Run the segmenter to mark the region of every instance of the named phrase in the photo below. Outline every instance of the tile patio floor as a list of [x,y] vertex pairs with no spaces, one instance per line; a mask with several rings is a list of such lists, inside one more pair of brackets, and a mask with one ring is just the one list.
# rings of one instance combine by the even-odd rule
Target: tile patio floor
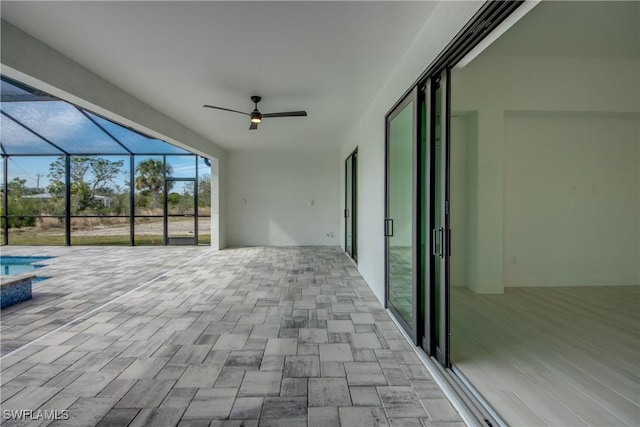
[[[53,277],[34,286],[34,299],[1,311],[2,425],[99,426],[450,426],[465,425],[345,254],[336,247],[245,248],[214,252],[205,247],[113,248],[76,247],[4,248],[6,255],[56,255],[39,274]],[[5,420],[4,410],[68,410],[69,419],[50,422]]]

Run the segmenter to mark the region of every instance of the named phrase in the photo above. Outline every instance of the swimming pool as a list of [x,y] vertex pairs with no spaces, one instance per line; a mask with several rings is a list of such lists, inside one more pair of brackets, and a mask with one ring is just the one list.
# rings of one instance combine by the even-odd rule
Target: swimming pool
[[0,256],[0,275],[6,276],[9,275],[15,275],[21,273],[35,270],[44,267],[43,265],[39,265],[36,263],[53,257],[47,256]]

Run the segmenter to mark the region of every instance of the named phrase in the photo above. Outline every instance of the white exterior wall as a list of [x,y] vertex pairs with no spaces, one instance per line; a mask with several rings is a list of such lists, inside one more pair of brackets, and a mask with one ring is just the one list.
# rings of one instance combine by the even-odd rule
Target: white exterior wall
[[232,151],[228,157],[228,194],[226,210],[228,219],[228,246],[261,246],[338,245],[338,228],[341,221],[338,184],[344,170],[335,163],[336,152],[314,151],[271,150],[267,151]]

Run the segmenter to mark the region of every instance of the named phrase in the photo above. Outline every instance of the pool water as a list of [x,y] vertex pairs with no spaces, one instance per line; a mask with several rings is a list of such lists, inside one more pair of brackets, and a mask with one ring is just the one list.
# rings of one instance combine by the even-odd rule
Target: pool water
[[12,275],[35,270],[45,266],[36,264],[37,262],[52,258],[47,256],[33,256],[29,257],[25,256],[0,256],[0,275]]

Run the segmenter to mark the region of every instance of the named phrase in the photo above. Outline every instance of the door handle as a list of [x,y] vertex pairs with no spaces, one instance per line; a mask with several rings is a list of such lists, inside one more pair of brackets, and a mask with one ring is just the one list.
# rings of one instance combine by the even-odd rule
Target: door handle
[[349,209],[344,209],[344,218],[349,218]]
[[444,258],[443,247],[443,230],[442,226],[440,228],[432,230],[432,254],[441,257],[439,258]]
[[385,220],[385,230],[384,228],[385,237],[393,237],[393,232],[394,234],[393,227],[393,219],[389,218],[388,218],[386,219]]

